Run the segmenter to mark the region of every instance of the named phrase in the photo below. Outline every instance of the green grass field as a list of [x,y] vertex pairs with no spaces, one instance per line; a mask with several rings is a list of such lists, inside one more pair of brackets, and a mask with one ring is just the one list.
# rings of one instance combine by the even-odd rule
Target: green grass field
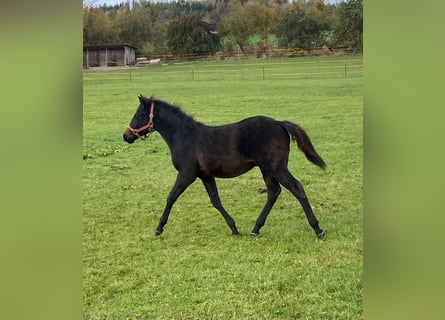
[[[85,319],[362,319],[363,215],[363,122],[363,65],[361,56],[205,62],[190,63],[113,71],[84,71],[83,84],[83,209],[83,290]],[[236,221],[242,237],[234,237],[218,212],[213,208],[199,179],[176,202],[162,237],[155,237],[154,232],[176,175],[170,160],[169,149],[157,132],[147,140],[128,145],[122,140],[122,134],[137,108],[139,94],[156,97],[179,105],[199,121],[213,125],[234,122],[253,115],[265,115],[281,120],[289,120],[300,124],[308,133],[316,149],[328,165],[326,172],[308,162],[294,143],[291,148],[289,170],[303,183],[321,227],[327,234],[325,241],[317,240],[297,200],[284,188],[258,239],[249,235],[267,195],[257,191],[265,186],[257,168],[238,178],[217,181],[223,205]]]

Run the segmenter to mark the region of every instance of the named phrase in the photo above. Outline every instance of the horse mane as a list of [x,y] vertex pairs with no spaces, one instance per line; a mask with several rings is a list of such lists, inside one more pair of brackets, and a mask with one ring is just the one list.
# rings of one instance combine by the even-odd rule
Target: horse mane
[[162,109],[167,110],[169,115],[171,115],[171,120],[177,122],[176,125],[179,126],[190,129],[195,128],[197,124],[201,124],[200,122],[196,121],[193,117],[182,110],[180,106],[174,105],[162,100],[157,99],[152,95],[148,100],[150,104],[152,100],[155,104],[161,107]]

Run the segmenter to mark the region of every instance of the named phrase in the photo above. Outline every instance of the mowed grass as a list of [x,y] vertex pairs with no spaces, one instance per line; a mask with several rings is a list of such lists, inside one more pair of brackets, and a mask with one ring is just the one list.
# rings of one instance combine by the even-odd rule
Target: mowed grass
[[[149,67],[132,70],[84,72],[83,213],[84,274],[83,279],[84,319],[362,319],[363,174],[362,98],[363,68],[361,56],[344,57],[331,57],[205,62]],[[249,234],[266,200],[266,194],[258,191],[264,186],[258,167],[238,178],[217,181],[223,205],[236,221],[242,237],[234,237],[218,212],[212,206],[199,179],[175,203],[163,236],[155,237],[154,232],[177,173],[170,161],[169,149],[157,132],[147,140],[128,145],[122,139],[122,133],[136,110],[139,94],[152,95],[180,106],[199,121],[213,125],[234,122],[253,115],[267,115],[277,119],[297,122],[308,132],[316,149],[329,166],[323,171],[306,160],[295,144],[291,146],[289,169],[303,184],[322,228],[326,230],[327,235],[324,241],[317,240],[297,200],[285,188],[275,205],[259,238],[253,238]]]

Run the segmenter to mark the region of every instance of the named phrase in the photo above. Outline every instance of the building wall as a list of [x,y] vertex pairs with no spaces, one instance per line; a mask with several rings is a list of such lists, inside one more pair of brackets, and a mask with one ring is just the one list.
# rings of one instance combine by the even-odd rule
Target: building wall
[[88,47],[84,49],[83,54],[83,67],[86,68],[90,67],[109,66],[122,66],[131,65],[135,63],[135,49],[131,47],[125,46],[119,47],[99,47],[95,48]]
[[135,49],[131,47],[127,47],[126,45],[125,50],[125,61],[126,65],[133,65],[137,62],[136,61]]

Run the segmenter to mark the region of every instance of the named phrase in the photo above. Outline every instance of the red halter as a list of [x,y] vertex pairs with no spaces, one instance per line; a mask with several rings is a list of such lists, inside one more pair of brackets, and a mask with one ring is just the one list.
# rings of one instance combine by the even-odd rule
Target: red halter
[[148,133],[150,134],[155,131],[154,126],[153,118],[154,116],[154,102],[151,102],[150,110],[149,119],[148,123],[142,127],[141,127],[137,129],[132,128],[129,124],[127,128],[131,130],[131,132],[137,136],[137,137],[143,139],[141,140],[145,140],[146,138],[146,134],[145,134],[141,136],[139,133],[144,130],[147,129],[148,129]]

